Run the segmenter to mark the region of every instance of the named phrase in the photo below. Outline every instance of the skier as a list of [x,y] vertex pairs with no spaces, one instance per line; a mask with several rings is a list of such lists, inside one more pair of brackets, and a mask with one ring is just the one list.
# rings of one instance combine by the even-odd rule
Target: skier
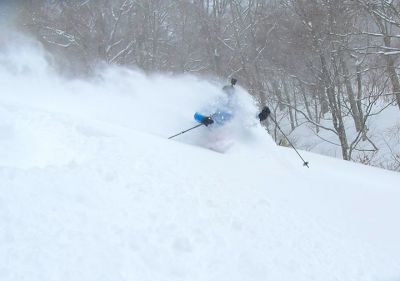
[[217,101],[217,107],[213,114],[209,116],[195,112],[194,119],[198,122],[206,126],[208,126],[215,123],[215,125],[222,125],[228,121],[232,119],[237,108],[237,98],[235,94],[235,90],[234,86],[237,84],[237,79],[233,78],[231,80],[231,84],[223,87],[222,90],[227,94],[223,97]]
[[[248,128],[254,125],[254,121],[245,117],[247,116],[245,109],[243,112],[243,107],[240,107],[235,87],[238,79],[232,78],[229,85],[224,86],[222,89],[225,94],[218,99],[214,104],[208,107],[205,115],[198,112],[194,113],[194,118],[199,124],[191,128],[169,137],[169,139],[176,137],[203,125],[207,127],[211,126],[212,130],[206,130],[201,138],[198,138],[198,144],[220,152],[226,151],[226,150],[232,143],[232,136],[236,135],[241,132],[242,129]],[[266,105],[257,116],[260,122],[266,120],[271,113],[269,108]],[[240,122],[230,122],[235,116],[240,117]],[[245,116],[238,116],[240,115],[245,115]]]
[[[222,89],[226,94],[223,100],[218,102],[218,108],[214,113],[209,116],[204,115],[197,112],[195,113],[194,118],[196,121],[206,126],[213,125],[211,124],[222,126],[233,118],[238,107],[237,97],[235,94],[235,86],[237,82],[237,79],[233,78],[231,80],[231,84],[223,87]],[[271,113],[269,108],[266,105],[258,115],[260,122],[264,121],[269,115]]]

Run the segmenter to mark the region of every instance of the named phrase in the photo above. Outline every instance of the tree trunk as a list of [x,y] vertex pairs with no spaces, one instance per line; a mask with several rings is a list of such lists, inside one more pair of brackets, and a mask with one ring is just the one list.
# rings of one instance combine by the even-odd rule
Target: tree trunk
[[278,84],[274,78],[271,83],[272,84],[272,88],[273,92],[275,95],[278,101],[279,110],[281,110],[281,112],[284,108],[284,104],[281,91]]
[[341,144],[342,156],[344,160],[349,160],[348,150],[349,148],[347,141],[347,138],[341,113],[340,108],[340,96],[336,100],[335,93],[335,89],[332,84],[327,67],[325,58],[321,53],[320,57],[322,70],[322,77],[324,82],[329,104],[332,117],[332,121],[335,129],[337,133]]
[[[387,55],[385,56],[386,60],[386,67],[391,81],[393,93],[395,95],[398,106],[400,110],[400,84],[399,79],[396,72],[395,63],[395,57],[394,59],[392,55]],[[384,36],[384,41],[385,47],[390,47],[391,45],[391,38],[388,36]]]
[[293,131],[295,128],[294,118],[293,113],[291,101],[290,96],[288,92],[287,86],[285,81],[282,81],[283,87],[283,91],[285,96],[286,102],[286,103],[290,105],[287,107],[288,109],[289,116],[290,120],[291,130]]
[[340,62],[341,68],[343,72],[344,82],[346,87],[347,95],[350,104],[351,110],[352,115],[357,132],[363,131],[362,120],[360,117],[359,112],[356,101],[354,92],[352,87],[351,82],[349,79],[349,72],[346,64],[344,60],[343,59],[342,55],[340,55]]
[[393,94],[395,95],[397,104],[400,110],[400,85],[399,78],[398,78],[394,64],[394,59],[388,55],[387,57],[386,55],[387,69],[390,79],[392,86]]

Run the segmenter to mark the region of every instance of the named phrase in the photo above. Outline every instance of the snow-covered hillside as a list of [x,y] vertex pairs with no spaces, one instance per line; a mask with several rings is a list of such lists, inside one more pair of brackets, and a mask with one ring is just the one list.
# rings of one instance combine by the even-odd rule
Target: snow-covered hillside
[[293,150],[276,146],[266,131],[252,120],[255,109],[245,92],[240,91],[245,119],[233,128],[234,145],[224,154],[205,149],[208,128],[203,127],[172,140],[166,139],[171,135],[194,125],[193,113],[221,95],[220,87],[193,77],[146,76],[138,72],[115,68],[104,69],[91,81],[66,80],[52,73],[41,48],[34,42],[26,43],[3,46],[0,53],[0,80],[2,87],[0,94],[0,280],[52,281],[57,280],[290,280],[400,280],[400,201],[399,174],[308,153],[301,152],[310,163],[310,169],[304,168]]

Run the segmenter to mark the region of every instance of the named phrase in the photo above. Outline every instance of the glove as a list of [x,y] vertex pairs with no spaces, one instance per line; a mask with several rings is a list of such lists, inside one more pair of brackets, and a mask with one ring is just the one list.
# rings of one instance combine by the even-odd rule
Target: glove
[[205,117],[201,122],[202,124],[206,126],[210,125],[214,123],[214,120],[210,117]]
[[266,105],[259,114],[258,116],[260,120],[260,122],[264,121],[269,116],[271,112],[269,108]]

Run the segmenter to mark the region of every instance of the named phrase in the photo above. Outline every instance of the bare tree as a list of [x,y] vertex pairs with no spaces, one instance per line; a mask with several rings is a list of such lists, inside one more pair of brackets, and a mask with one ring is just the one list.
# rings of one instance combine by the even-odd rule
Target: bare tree
[[37,36],[48,50],[58,58],[65,69],[73,69],[70,73],[89,73],[100,63],[134,66],[150,72],[155,71],[184,72],[238,78],[242,86],[248,89],[261,106],[267,104],[276,109],[279,119],[287,123],[293,135],[297,128],[305,123],[309,124],[317,137],[322,138],[321,131],[329,131],[337,138],[326,142],[340,147],[342,158],[348,160],[360,159],[361,154],[367,158],[379,148],[372,139],[367,121],[396,102],[400,109],[400,83],[397,72],[400,49],[400,0],[391,1],[383,0],[246,0],[104,0],[94,1],[82,0],[60,1],[30,0],[21,6],[19,25]]

